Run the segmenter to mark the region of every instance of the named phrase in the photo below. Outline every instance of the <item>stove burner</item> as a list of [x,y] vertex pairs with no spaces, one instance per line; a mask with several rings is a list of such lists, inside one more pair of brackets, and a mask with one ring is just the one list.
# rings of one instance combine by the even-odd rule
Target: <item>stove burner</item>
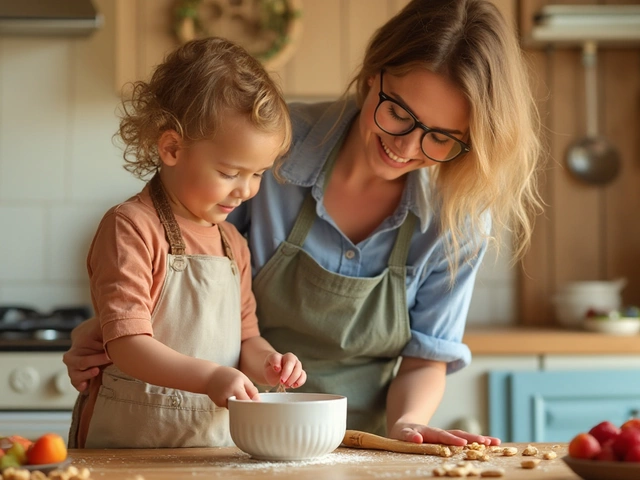
[[11,306],[0,306],[0,340],[15,340],[34,339],[44,341],[48,341],[64,339],[70,339],[71,330],[93,315],[91,308],[86,306],[80,306],[57,308],[48,313],[40,312],[30,307],[9,305]]

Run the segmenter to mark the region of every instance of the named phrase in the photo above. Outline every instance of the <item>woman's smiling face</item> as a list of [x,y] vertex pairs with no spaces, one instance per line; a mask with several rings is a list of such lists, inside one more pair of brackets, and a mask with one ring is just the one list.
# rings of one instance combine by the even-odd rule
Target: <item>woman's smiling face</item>
[[[418,119],[424,125],[451,133],[455,137],[464,141],[468,138],[470,108],[467,100],[463,93],[444,77],[424,69],[416,69],[401,77],[384,72],[383,92],[410,110]],[[365,99],[359,119],[360,136],[363,140],[366,159],[375,175],[388,180],[396,179],[409,172],[421,168],[431,166],[437,163],[425,156],[420,145],[424,130],[417,128],[404,136],[393,136],[383,131],[375,122],[374,115],[379,102],[380,73],[369,80],[370,89]]]

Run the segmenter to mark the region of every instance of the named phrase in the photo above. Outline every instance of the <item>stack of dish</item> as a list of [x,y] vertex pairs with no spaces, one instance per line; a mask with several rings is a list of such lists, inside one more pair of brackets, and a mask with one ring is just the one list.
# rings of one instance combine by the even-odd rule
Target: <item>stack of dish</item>
[[570,328],[582,328],[585,319],[589,311],[608,312],[621,309],[622,303],[622,297],[621,292],[626,284],[626,279],[619,279],[611,281],[591,281],[571,282],[562,286],[553,298],[553,302],[555,307],[556,319],[560,325]]

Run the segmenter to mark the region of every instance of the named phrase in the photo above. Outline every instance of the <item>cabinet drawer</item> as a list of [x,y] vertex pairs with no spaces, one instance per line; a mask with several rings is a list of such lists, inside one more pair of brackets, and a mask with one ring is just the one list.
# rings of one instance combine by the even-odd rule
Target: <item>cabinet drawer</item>
[[524,442],[568,442],[579,432],[586,431],[601,421],[608,420],[618,425],[640,412],[640,371],[633,370],[599,371],[491,372],[489,380],[490,408],[490,433],[507,441]]

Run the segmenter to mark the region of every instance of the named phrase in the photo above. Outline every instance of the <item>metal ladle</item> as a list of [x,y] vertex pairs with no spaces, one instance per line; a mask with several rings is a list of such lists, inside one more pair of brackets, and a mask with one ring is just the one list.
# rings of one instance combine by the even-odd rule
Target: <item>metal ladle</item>
[[578,179],[590,184],[601,185],[611,182],[618,175],[620,168],[620,161],[618,152],[607,140],[598,135],[597,92],[597,47],[595,42],[586,42],[583,46],[583,62],[585,73],[587,136],[570,145],[566,160],[569,171]]

